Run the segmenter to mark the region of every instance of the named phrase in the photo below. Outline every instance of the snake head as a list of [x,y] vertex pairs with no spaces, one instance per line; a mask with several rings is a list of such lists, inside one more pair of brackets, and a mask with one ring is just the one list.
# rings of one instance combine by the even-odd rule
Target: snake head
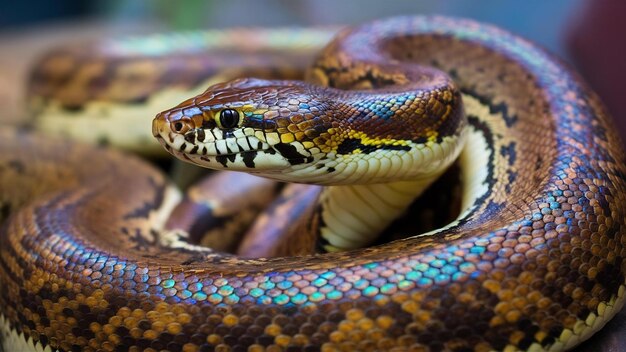
[[457,93],[435,87],[432,93],[395,91],[345,91],[298,81],[271,81],[255,79],[241,79],[212,86],[205,92],[157,115],[153,123],[153,133],[169,152],[181,159],[209,168],[242,171],[284,181],[319,184],[379,183],[431,175],[453,160],[458,154],[463,141],[464,116]]
[[240,79],[211,86],[203,93],[157,115],[153,122],[153,134],[169,152],[181,159],[212,169],[224,169],[266,174],[280,174],[286,172],[295,165],[314,162],[320,151],[313,142],[321,132],[332,126],[317,114],[321,109],[319,100],[314,103],[312,98],[314,86],[303,82],[283,81],[271,81],[256,79]]

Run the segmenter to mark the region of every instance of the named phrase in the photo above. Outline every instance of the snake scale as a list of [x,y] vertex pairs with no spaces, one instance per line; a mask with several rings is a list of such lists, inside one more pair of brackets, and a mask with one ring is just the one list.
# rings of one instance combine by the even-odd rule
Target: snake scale
[[[7,351],[23,348],[42,350],[298,351],[367,350],[421,351],[560,350],[572,348],[601,328],[624,304],[626,186],[624,156],[618,136],[598,98],[564,64],[527,41],[496,28],[466,20],[437,17],[404,17],[382,20],[341,32],[317,57],[308,73],[311,83],[242,79],[218,84],[154,118],[152,133],[176,156],[211,168],[244,170],[277,179],[302,181],[316,184],[390,182],[402,192],[429,184],[458,155],[464,191],[462,212],[454,222],[440,229],[361,249],[342,248],[341,223],[327,209],[347,214],[357,206],[333,198],[343,188],[331,185],[311,212],[321,232],[321,243],[330,253],[248,259],[167,237],[164,225],[180,196],[159,171],[138,158],[112,150],[63,141],[22,130],[2,130],[0,141],[0,180],[3,227],[0,239],[0,320],[2,343]],[[108,92],[141,105],[153,91],[118,87],[95,66],[90,79],[73,80],[73,90],[88,82],[104,102]],[[91,97],[85,87],[68,105],[75,111]],[[372,188],[356,184],[354,194]],[[140,63],[150,69],[150,54]],[[117,129],[135,128],[117,121]],[[426,162],[434,155],[445,161]],[[151,86],[163,89],[158,78]]]

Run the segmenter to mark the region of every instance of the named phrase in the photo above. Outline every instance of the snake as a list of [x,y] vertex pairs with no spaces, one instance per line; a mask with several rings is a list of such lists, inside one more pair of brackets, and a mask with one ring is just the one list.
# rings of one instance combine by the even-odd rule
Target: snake
[[[624,306],[626,185],[624,155],[617,132],[600,100],[568,65],[529,41],[493,26],[459,18],[410,16],[384,19],[340,31],[327,46],[310,58],[305,82],[272,77],[240,78],[217,84],[156,115],[148,132],[173,155],[188,162],[213,169],[242,171],[276,180],[302,183],[264,218],[257,243],[272,241],[263,236],[275,222],[292,233],[278,246],[308,245],[313,251],[255,258],[221,252],[198,244],[165,226],[182,196],[162,172],[136,155],[61,139],[27,129],[0,129],[0,172],[2,232],[0,236],[0,334],[5,350],[319,351],[349,350],[473,351],[570,350],[595,333]],[[150,88],[124,90],[114,68],[124,63],[118,47],[118,61],[95,63],[74,81],[57,73],[54,83],[36,83],[47,75],[35,73],[33,86],[41,88],[38,100],[57,98],[57,119],[64,103],[69,117],[99,98],[99,109],[110,108],[107,123],[120,130],[137,127],[114,118],[114,104],[138,110],[180,75],[152,79]],[[459,164],[462,193],[458,217],[444,227],[377,244],[372,233],[385,228],[452,163]],[[250,43],[271,36],[271,31],[251,31],[224,55],[264,51]],[[154,72],[153,60],[171,65],[153,52],[178,50],[152,44],[137,65]],[[234,174],[224,176],[220,187],[237,188],[245,183]],[[82,88],[64,101],[57,93],[64,84]],[[178,86],[183,92],[205,83],[206,76]],[[49,66],[45,69],[56,73],[69,53]],[[281,49],[292,55],[299,39],[293,40]],[[75,134],[94,132],[79,121]],[[312,206],[298,202],[318,199]],[[125,49],[136,50],[137,42]]]

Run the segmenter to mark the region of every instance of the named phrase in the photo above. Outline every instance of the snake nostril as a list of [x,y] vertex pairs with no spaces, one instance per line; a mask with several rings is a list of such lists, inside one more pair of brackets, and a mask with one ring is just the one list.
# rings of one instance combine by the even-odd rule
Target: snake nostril
[[181,134],[186,132],[193,128],[192,123],[191,121],[179,120],[171,122],[171,128],[173,132],[177,133],[181,133]]

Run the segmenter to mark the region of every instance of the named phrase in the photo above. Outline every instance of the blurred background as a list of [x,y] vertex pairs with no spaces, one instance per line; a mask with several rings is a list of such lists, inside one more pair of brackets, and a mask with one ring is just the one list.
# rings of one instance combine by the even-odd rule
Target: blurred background
[[626,2],[619,0],[541,0],[517,1],[487,0],[449,0],[445,1],[401,0],[384,1],[376,0],[245,0],[215,1],[191,0],[174,2],[167,0],[91,0],[29,0],[31,1],[0,1],[0,104],[11,117],[20,113],[19,96],[22,90],[21,86],[32,58],[45,49],[61,43],[94,40],[105,37],[205,28],[221,28],[243,26],[296,26],[352,24],[386,16],[416,14],[440,14],[473,18],[498,25],[538,43],[573,64],[600,95],[617,121],[621,131],[626,137],[626,105],[621,104],[623,93],[622,82],[626,82],[626,28],[623,18],[626,14]]
[[51,25],[57,25],[73,23],[79,25],[97,26],[101,28],[122,26],[122,30],[178,30],[204,28],[218,28],[238,26],[263,26],[349,24],[357,23],[380,17],[407,14],[442,14],[467,17],[493,23],[532,39],[560,53],[564,53],[563,36],[570,22],[583,11],[584,0],[553,0],[549,1],[535,0],[520,2],[493,0],[480,0],[468,1],[460,0],[436,1],[396,0],[389,1],[371,0],[274,0],[258,1],[250,0],[216,1],[191,0],[174,3],[166,0],[143,1],[139,0],[96,0],[92,1],[70,0],[33,0],[26,2],[1,2],[0,7],[0,30],[11,31],[30,29],[52,29]]
[[[249,26],[297,26],[354,24],[385,16],[423,14],[438,14],[466,17],[498,25],[538,43],[576,67],[601,97],[614,117],[623,136],[626,137],[626,104],[623,105],[626,77],[626,0],[538,0],[516,1],[490,0],[455,0],[437,1],[415,0],[248,0],[212,1],[192,0],[184,1],[156,0],[149,1],[137,0],[56,0],[0,1],[0,94],[1,120],[18,119],[23,110],[20,100],[26,75],[33,59],[44,50],[62,43],[97,40],[101,38],[179,30]],[[591,341],[580,347],[580,351],[626,351],[626,313],[622,312],[610,325]]]

